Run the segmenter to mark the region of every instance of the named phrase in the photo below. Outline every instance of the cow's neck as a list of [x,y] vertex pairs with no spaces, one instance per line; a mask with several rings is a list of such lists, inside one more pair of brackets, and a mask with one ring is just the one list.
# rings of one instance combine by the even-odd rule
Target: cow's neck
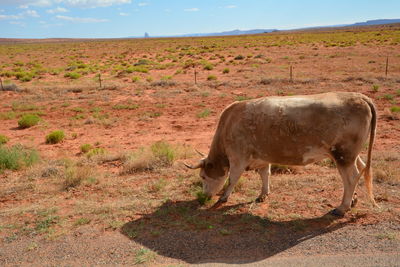
[[228,158],[225,152],[225,149],[218,135],[215,135],[208,155],[208,159],[212,162],[218,166],[225,167],[229,167],[229,163]]

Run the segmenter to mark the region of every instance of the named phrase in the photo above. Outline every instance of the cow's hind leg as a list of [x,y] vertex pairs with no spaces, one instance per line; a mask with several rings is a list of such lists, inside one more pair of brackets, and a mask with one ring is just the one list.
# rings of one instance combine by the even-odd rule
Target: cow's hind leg
[[[360,157],[359,155],[356,160],[356,164],[358,171],[359,172],[360,172],[364,169],[366,165],[365,164]],[[355,192],[352,199],[351,206],[351,207],[355,207],[356,206],[358,201],[357,194],[356,192]]]
[[271,174],[271,164],[268,164],[268,166],[257,170],[261,178],[262,184],[262,188],[261,192],[259,196],[256,200],[256,202],[264,202],[270,191],[269,182],[269,177]]
[[353,198],[354,192],[359,179],[360,178],[359,173],[356,166],[356,158],[353,163],[345,165],[342,165],[338,164],[338,169],[343,181],[344,188],[342,202],[340,206],[332,211],[332,214],[339,216],[343,216],[350,208],[352,204],[353,201],[354,204]]

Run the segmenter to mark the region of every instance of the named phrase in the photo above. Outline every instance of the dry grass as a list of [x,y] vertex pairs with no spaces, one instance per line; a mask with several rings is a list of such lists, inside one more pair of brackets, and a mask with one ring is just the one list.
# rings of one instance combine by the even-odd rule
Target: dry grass
[[385,183],[393,185],[400,185],[400,154],[397,152],[390,152],[390,151],[384,154],[380,153],[375,156],[375,160],[373,162],[373,168],[374,178],[377,182],[381,183]]

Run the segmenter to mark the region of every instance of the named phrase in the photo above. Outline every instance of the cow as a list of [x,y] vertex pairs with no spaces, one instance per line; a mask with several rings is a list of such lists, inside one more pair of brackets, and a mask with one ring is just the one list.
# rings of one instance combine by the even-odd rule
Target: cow
[[[376,109],[371,99],[361,93],[345,92],[331,92],[313,95],[281,96],[266,97],[233,103],[224,109],[221,114],[208,155],[195,165],[184,164],[190,169],[199,169],[203,184],[203,193],[208,197],[212,197],[222,190],[229,172],[229,184],[224,192],[215,205],[217,207],[227,201],[244,170],[257,170],[262,180],[262,190],[256,201],[263,202],[270,192],[269,179],[271,172],[271,164],[290,165],[306,165],[329,157],[334,161],[342,178],[344,189],[341,205],[331,211],[332,215],[343,216],[356,202],[355,188],[360,178],[364,173],[365,182],[369,198],[376,205],[373,197],[372,186],[371,161],[372,149],[375,137],[377,121]],[[360,153],[369,137],[369,142],[366,165],[361,158]]]

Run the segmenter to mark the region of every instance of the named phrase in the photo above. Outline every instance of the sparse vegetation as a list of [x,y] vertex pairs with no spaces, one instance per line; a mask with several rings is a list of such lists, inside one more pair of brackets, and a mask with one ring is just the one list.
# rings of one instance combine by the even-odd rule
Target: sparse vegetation
[[239,55],[235,57],[234,60],[243,60],[245,57],[243,55]]
[[201,191],[200,191],[195,195],[197,195],[197,199],[198,201],[201,205],[205,205],[206,203],[210,202],[211,198],[207,196]]
[[[346,234],[348,222],[353,226],[375,224],[396,221],[398,214],[400,171],[395,139],[398,131],[400,84],[397,74],[399,59],[399,26],[391,25],[386,27],[357,29],[290,32],[228,37],[85,40],[54,40],[2,42],[0,46],[0,74],[3,84],[0,100],[0,133],[6,135],[7,144],[0,135],[0,200],[2,207],[0,217],[0,235],[3,243],[25,253],[10,256],[10,249],[4,251],[5,261],[17,265],[24,261],[36,265],[42,262],[33,257],[38,253],[55,265],[60,263],[47,253],[61,242],[73,242],[89,238],[103,240],[104,235],[111,241],[116,236],[125,235],[132,248],[120,258],[118,250],[99,254],[98,262],[112,262],[116,265],[127,264],[161,265],[176,264],[174,257],[164,258],[186,244],[195,247],[197,241],[212,235],[210,247],[249,237],[256,251],[270,255],[273,247],[264,248],[266,240],[273,246],[283,233],[288,233],[280,248],[289,249],[295,241],[316,233],[329,234],[325,229],[339,229]],[[222,192],[211,200],[203,194],[199,170],[188,170],[182,163],[196,165],[203,156],[195,154],[195,148],[207,154],[221,113],[230,103],[264,96],[313,94],[328,91],[353,91],[362,93],[374,99],[379,117],[378,133],[373,150],[374,193],[380,209],[371,208],[366,196],[362,178],[358,187],[359,203],[344,218],[334,219],[325,213],[340,203],[343,186],[333,160],[324,160],[306,167],[272,166],[271,194],[263,205],[255,202],[260,193],[261,181],[257,172],[245,171],[236,185],[229,202],[215,209],[210,209]],[[381,233],[375,231],[367,233],[367,239],[392,248],[399,237],[391,234],[395,225],[386,223]],[[180,250],[178,264],[205,262],[223,262],[224,253],[217,258],[205,258],[206,251],[196,256],[189,250]],[[27,113],[41,118],[38,125],[22,131],[16,128],[18,121]],[[55,128],[66,132],[62,145],[44,145],[45,138]],[[140,251],[142,245],[161,254],[149,260],[144,255],[156,253],[149,251]],[[29,159],[31,151],[39,158],[35,148],[43,155],[43,160]],[[390,63],[387,78],[383,71],[387,55]],[[98,242],[100,248],[112,247],[113,242]],[[290,81],[289,64],[294,66],[294,81]],[[68,250],[56,256],[66,260]],[[24,143],[14,152],[13,144]],[[249,263],[254,257],[248,257],[240,261]],[[365,148],[361,154],[364,162],[367,154]],[[79,78],[75,79],[68,73],[77,73]],[[193,237],[188,243],[181,238]],[[231,255],[240,255],[239,251],[233,251]],[[89,259],[86,264],[96,265]]]
[[198,119],[199,118],[203,118],[207,117],[211,114],[211,110],[210,109],[206,109],[197,114]]
[[392,106],[390,109],[390,111],[396,113],[400,112],[400,106]]
[[92,148],[93,150],[93,146],[90,144],[84,144],[80,146],[80,150],[82,153],[86,153],[90,151]]
[[65,137],[64,131],[60,130],[55,130],[46,136],[46,143],[49,144],[56,144],[61,142]]
[[135,253],[135,258],[134,263],[135,265],[142,264],[144,263],[153,261],[156,255],[155,252],[152,251],[148,249],[142,248]]
[[241,96],[236,96],[235,99],[235,101],[243,101],[253,99],[251,97],[240,95]]
[[117,104],[112,107],[112,108],[116,110],[125,110],[123,109],[130,110],[134,110],[139,108],[139,105],[137,104]]
[[378,92],[379,90],[379,88],[380,86],[376,84],[375,84],[373,85],[372,86],[372,91],[374,92]]
[[15,145],[11,147],[0,146],[0,172],[6,169],[14,170],[18,170],[27,167],[31,166],[39,161],[40,159],[39,155],[36,150],[27,148],[21,145]]
[[208,81],[213,81],[217,80],[217,77],[214,75],[209,75],[207,78]]
[[77,165],[74,163],[69,163],[65,168],[65,178],[63,186],[64,189],[67,190],[78,186],[85,182],[89,184],[92,184],[96,182],[96,179],[94,170],[91,166],[85,165],[81,166]]
[[21,129],[24,129],[29,128],[38,124],[40,120],[40,117],[36,115],[32,114],[24,114],[20,120],[18,120],[18,124]]
[[93,157],[106,154],[107,152],[104,148],[98,147],[94,148],[93,148],[89,150],[86,154],[87,158],[93,158]]
[[140,79],[140,77],[136,76],[133,76],[131,80],[133,80],[131,81],[135,83],[138,82]]
[[154,170],[158,168],[171,166],[177,157],[177,149],[168,143],[163,141],[159,141],[150,146],[150,147],[138,149],[138,150],[130,154],[124,164],[124,167],[121,173],[124,174],[133,173],[141,171],[149,171]]
[[64,77],[72,79],[79,79],[82,75],[80,73],[74,72],[69,72],[65,74]]
[[9,138],[7,136],[3,135],[0,134],[0,145],[6,144],[9,140]]

